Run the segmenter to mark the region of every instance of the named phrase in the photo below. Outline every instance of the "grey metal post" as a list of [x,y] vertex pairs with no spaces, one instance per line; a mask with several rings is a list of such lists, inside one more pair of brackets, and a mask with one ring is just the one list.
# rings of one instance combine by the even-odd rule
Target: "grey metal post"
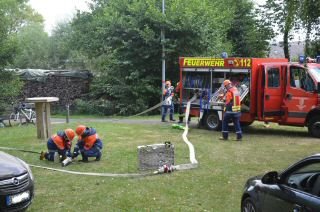
[[69,123],[70,121],[70,107],[69,103],[67,103],[66,108],[67,112],[66,117],[66,123]]
[[[163,98],[163,94],[165,87],[165,64],[166,66],[165,59],[165,34],[163,26],[162,25],[161,32],[161,36],[162,52],[162,96]],[[162,14],[165,15],[165,0],[162,0]]]

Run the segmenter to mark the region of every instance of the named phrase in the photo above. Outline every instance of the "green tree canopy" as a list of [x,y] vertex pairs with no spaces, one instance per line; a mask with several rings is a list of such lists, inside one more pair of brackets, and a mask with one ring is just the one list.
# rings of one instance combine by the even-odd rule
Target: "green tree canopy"
[[298,9],[300,5],[300,1],[298,0],[267,0],[265,5],[264,6],[265,11],[263,19],[269,20],[272,25],[272,27],[279,28],[280,31],[283,35],[284,54],[286,58],[290,58],[289,47],[289,42],[292,38],[292,33],[296,23],[299,21],[298,16]]
[[270,26],[276,29],[279,29],[279,32],[283,34],[283,43],[284,53],[286,58],[290,58],[289,45],[289,41],[292,39],[295,32],[305,30],[306,32],[306,54],[309,55],[312,53],[308,50],[314,48],[309,45],[313,39],[314,42],[319,39],[320,7],[320,1],[316,0],[267,0],[265,5],[262,6],[262,11],[263,20]]
[[161,43],[160,34],[162,28],[165,32],[166,68],[166,77],[177,83],[179,75],[178,56],[219,56],[222,51],[230,52],[232,47],[225,37],[233,11],[223,2],[208,0],[174,0],[166,2],[165,16],[161,11],[161,1],[151,0],[110,0],[108,1],[96,1],[92,13],[79,13],[72,23],[73,33],[72,46],[86,54],[90,60],[88,66],[97,71],[98,78],[94,84],[92,94],[96,97],[115,102],[115,108],[123,114],[135,113],[158,103],[161,92]]
[[46,32],[44,32],[44,26],[40,23],[33,23],[24,27],[17,33],[18,53],[15,57],[11,66],[15,68],[23,68],[46,69],[48,68],[49,38]]
[[[20,67],[47,68],[87,68],[95,72],[95,78],[90,95],[90,101],[96,101],[99,106],[108,108],[121,114],[132,114],[143,110],[158,103],[161,96],[161,80],[162,43],[165,47],[166,71],[166,78],[173,81],[174,85],[179,79],[179,66],[178,62],[180,56],[201,56],[220,57],[222,52],[227,52],[231,55],[249,57],[264,57],[268,46],[266,41],[270,36],[270,30],[255,18],[252,3],[248,0],[227,0],[223,1],[209,0],[174,0],[166,1],[165,14],[162,13],[162,2],[158,0],[94,0],[91,6],[92,12],[79,12],[71,22],[59,24],[48,39],[40,25],[30,25],[21,30],[18,36],[20,55],[16,56],[15,63]],[[161,39],[161,30],[165,35],[165,40]],[[44,49],[50,49],[47,54]]]
[[22,27],[26,27],[31,23],[38,22],[42,22],[42,17],[33,11],[27,4],[27,0],[1,0],[0,3],[0,86],[0,111],[9,105],[11,101],[14,101],[15,96],[19,95],[23,84],[22,83],[17,76],[10,72],[5,71],[1,70],[9,63],[12,62],[14,58],[18,52],[18,43],[17,34]]
[[305,54],[309,56],[314,56],[320,53],[320,47],[319,49],[320,43],[319,44],[320,36],[320,32],[319,34],[320,28],[320,1],[316,0],[303,0],[303,4],[301,8],[301,13],[300,17],[303,25],[306,30],[306,37]]
[[52,33],[50,37],[49,60],[49,67],[55,69],[85,69],[88,62],[86,57],[79,51],[72,46],[72,28],[70,22],[60,22],[55,28]]
[[19,77],[12,72],[10,71],[6,71],[0,70],[0,115],[9,105],[10,107],[11,102],[15,102],[15,98],[20,92],[23,85],[23,83],[19,78]]
[[269,40],[274,36],[271,26],[260,19],[256,16],[253,3],[247,0],[235,0],[233,5],[234,7],[234,15],[231,22],[231,25],[228,31],[227,38],[232,41],[232,56],[249,57],[264,57],[266,56],[269,44]]
[[38,14],[33,11],[30,6],[27,5],[27,0],[1,0],[0,3],[0,63],[0,67],[4,67],[7,63],[12,61],[14,57],[17,52],[17,45],[16,34],[22,27],[27,25],[32,22],[42,22],[42,17]]

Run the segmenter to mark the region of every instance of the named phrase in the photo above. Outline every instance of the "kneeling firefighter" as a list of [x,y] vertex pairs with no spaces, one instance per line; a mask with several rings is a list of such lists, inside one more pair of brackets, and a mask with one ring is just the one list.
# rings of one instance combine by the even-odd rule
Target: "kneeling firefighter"
[[62,161],[67,157],[71,157],[71,151],[70,153],[72,142],[75,136],[75,132],[71,129],[67,129],[63,131],[59,131],[50,138],[48,139],[47,144],[48,152],[41,152],[40,159],[41,160],[47,159],[49,161],[54,161],[60,159],[60,161]]
[[78,136],[78,141],[74,149],[72,158],[74,158],[78,156],[80,151],[82,157],[82,161],[84,162],[88,162],[88,157],[95,157],[95,161],[99,161],[101,158],[102,153],[101,152],[103,145],[102,141],[99,138],[94,128],[83,126],[85,125],[79,125],[76,129],[76,133]]

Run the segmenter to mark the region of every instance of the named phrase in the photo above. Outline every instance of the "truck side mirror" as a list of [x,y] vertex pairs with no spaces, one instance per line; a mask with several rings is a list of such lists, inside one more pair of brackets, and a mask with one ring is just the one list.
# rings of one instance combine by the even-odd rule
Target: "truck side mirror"
[[317,87],[317,93],[320,94],[320,82],[318,82]]

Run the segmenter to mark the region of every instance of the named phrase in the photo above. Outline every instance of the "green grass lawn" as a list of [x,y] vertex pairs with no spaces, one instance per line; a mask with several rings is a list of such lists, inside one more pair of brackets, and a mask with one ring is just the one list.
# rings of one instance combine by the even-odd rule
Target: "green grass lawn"
[[[190,129],[188,138],[194,145],[199,167],[196,169],[140,178],[126,178],[83,176],[55,172],[36,168],[32,168],[35,179],[35,197],[29,211],[117,211],[121,210],[140,211],[214,211],[223,212],[240,211],[240,201],[243,187],[245,182],[249,177],[274,170],[281,170],[301,158],[320,151],[320,140],[308,137],[306,128],[282,127],[271,124],[271,128],[265,129],[262,124],[258,122],[244,130],[244,139],[241,144],[235,141],[223,142],[217,140],[221,133],[194,128]],[[175,164],[189,163],[189,153],[188,148],[181,138],[182,130],[172,129],[170,124],[156,125],[123,124],[111,123],[92,122],[88,125],[95,127],[104,143],[103,155],[101,162],[92,162],[85,164],[76,162],[62,169],[89,172],[126,173],[138,173],[137,146],[142,145],[160,143],[169,140],[175,145]],[[21,126],[23,127],[0,128],[0,146],[14,147],[38,151],[46,150],[46,141],[36,140],[36,130],[34,126]],[[28,163],[56,168],[62,168],[59,164],[39,160],[39,156],[34,154],[11,151],[5,151],[19,157]],[[69,125],[63,124],[53,125],[54,131],[68,127],[76,128],[77,122]],[[236,136],[231,133],[231,138]]]

